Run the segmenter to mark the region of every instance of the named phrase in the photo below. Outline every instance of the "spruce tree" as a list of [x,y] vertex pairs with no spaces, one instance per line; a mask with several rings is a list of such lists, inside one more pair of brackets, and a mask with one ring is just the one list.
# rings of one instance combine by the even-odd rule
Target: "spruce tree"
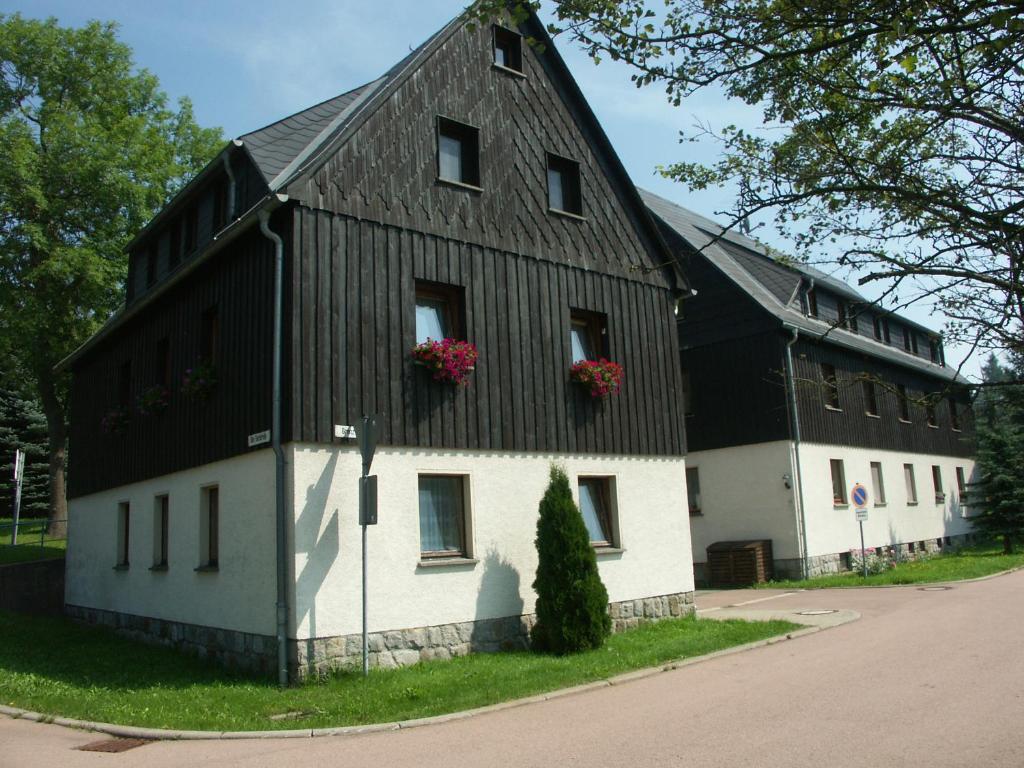
[[[0,518],[12,517],[14,492],[13,465],[16,450],[20,449],[26,454],[20,513],[22,518],[47,516],[49,505],[48,476],[48,446],[46,421],[37,404],[0,384]],[[0,537],[10,533],[9,529],[0,530]]]
[[537,595],[536,609],[537,621],[531,633],[534,650],[561,655],[600,647],[612,629],[608,610],[608,595],[599,575],[596,558],[582,516],[573,499],[567,475],[561,468],[552,465],[549,485],[539,507],[540,512],[535,543],[538,551],[538,567],[533,586]]

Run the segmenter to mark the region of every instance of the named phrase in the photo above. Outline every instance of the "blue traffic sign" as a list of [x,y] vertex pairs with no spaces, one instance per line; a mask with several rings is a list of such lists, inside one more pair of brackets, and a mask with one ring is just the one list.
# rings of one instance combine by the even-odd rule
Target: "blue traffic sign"
[[868,494],[867,489],[860,483],[854,485],[851,494],[852,501],[856,507],[865,507],[867,504]]

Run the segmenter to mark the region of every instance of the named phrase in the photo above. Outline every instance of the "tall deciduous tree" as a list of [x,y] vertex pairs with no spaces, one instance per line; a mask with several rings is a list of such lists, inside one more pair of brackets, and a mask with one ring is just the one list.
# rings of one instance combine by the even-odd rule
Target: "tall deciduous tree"
[[130,49],[117,40],[115,24],[92,22],[78,29],[60,27],[55,19],[37,21],[16,15],[0,16],[0,145],[5,149],[0,168],[0,324],[0,352],[5,370],[14,371],[31,382],[47,420],[49,447],[50,521],[65,519],[66,382],[52,371],[55,364],[83,342],[118,307],[126,271],[125,244],[189,177],[212,158],[222,141],[220,130],[197,127],[189,101],[182,99],[173,110],[153,74],[135,69]]
[[[739,191],[734,223],[758,211],[773,210],[780,231],[790,237],[801,255],[822,256],[822,243],[838,238],[832,257],[862,271],[862,282],[881,281],[891,290],[906,289],[914,297],[931,294],[948,320],[949,335],[955,340],[1018,351],[1024,347],[1024,7],[1012,0],[855,0],[839,3],[829,0],[554,0],[559,30],[583,46],[596,62],[606,57],[628,63],[637,87],[660,87],[677,106],[699,89],[711,87],[760,111],[766,131],[699,126],[689,139],[711,132],[721,143],[721,157],[711,164],[682,162],[666,165],[664,173],[696,189],[733,182]],[[476,9],[485,18],[503,11],[505,0],[477,0]],[[537,1],[512,6],[520,16]]]

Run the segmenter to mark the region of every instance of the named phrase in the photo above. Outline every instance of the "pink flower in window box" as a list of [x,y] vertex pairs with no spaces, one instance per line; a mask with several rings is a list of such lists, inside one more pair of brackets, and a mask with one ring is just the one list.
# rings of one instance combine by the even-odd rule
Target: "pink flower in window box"
[[431,373],[434,380],[463,386],[468,385],[469,373],[473,371],[478,357],[478,352],[475,344],[450,338],[445,338],[439,341],[428,339],[424,342],[416,345],[411,352],[414,362],[427,368]]
[[603,398],[617,393],[621,387],[624,371],[620,364],[602,358],[597,360],[582,360],[574,364],[570,369],[570,380],[580,384],[588,388],[592,398]]

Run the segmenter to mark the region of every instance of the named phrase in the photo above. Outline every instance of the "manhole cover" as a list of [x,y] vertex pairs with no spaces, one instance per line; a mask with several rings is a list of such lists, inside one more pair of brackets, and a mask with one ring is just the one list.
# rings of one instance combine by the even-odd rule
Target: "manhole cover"
[[948,591],[953,588],[949,586],[929,586],[919,588],[918,587],[919,591]]
[[835,609],[823,609],[819,610],[809,610],[797,612],[797,615],[807,616],[811,616],[826,615],[835,613],[838,611]]
[[148,744],[150,740],[127,738],[116,738],[97,741],[75,748],[80,751],[87,751],[109,753],[119,753]]

